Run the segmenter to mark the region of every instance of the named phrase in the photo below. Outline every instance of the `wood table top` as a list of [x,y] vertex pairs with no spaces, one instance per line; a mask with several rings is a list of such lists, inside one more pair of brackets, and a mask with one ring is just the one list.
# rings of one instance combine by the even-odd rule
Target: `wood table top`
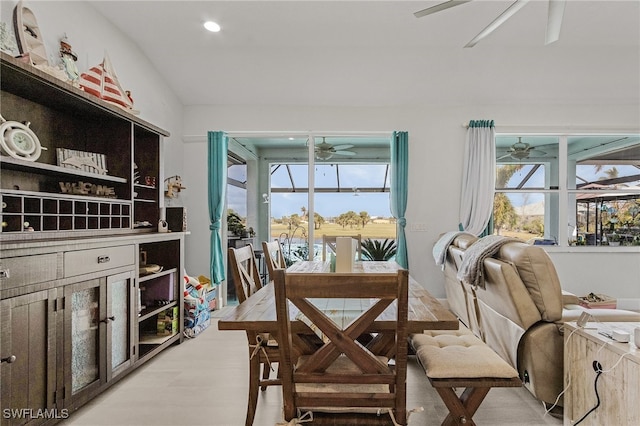
[[[276,333],[278,329],[275,306],[275,301],[273,284],[269,283],[251,296],[244,302],[236,306],[224,317],[218,321],[218,329],[223,330],[246,330],[258,332],[269,332]],[[409,333],[419,333],[425,330],[442,329],[458,329],[458,319],[425,289],[410,277],[409,282],[409,300],[408,323]],[[392,273],[402,268],[395,262],[365,261],[356,263],[353,274]],[[329,273],[329,261],[305,261],[296,263],[287,269],[287,273]],[[382,313],[374,323],[374,328],[368,332],[377,332],[395,329],[396,308],[394,304]],[[291,324],[295,331],[302,331],[307,327],[299,320]],[[295,318],[298,312],[292,305],[290,311],[291,318]]]

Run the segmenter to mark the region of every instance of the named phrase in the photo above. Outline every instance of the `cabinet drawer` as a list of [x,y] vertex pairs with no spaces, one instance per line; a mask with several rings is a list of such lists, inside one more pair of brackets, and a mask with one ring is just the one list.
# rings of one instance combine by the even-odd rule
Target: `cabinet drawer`
[[0,289],[4,290],[21,286],[35,284],[55,280],[58,276],[58,269],[57,254],[52,253],[48,254],[4,258],[0,260],[0,268],[3,272],[0,278]]
[[134,245],[129,245],[125,246],[109,247],[102,248],[64,252],[64,275],[67,277],[85,274],[106,270],[128,265],[134,265],[136,258]]

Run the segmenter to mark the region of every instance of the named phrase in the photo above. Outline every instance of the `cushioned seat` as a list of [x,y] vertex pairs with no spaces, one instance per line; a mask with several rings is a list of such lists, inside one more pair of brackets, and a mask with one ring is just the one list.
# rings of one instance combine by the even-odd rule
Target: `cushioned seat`
[[428,377],[433,378],[511,378],[518,377],[517,371],[503,360],[489,347],[462,326],[460,330],[450,331],[427,331],[423,334],[413,335],[411,342],[416,354]]

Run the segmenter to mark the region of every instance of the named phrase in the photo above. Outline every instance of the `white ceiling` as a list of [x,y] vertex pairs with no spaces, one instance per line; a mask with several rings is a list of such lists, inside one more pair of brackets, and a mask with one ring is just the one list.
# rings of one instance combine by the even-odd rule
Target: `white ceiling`
[[[640,103],[640,2],[636,0],[616,1],[589,1],[567,0],[560,41],[544,47],[547,0],[533,0],[494,33],[473,48],[462,47],[512,3],[478,0],[424,18],[415,18],[412,13],[438,3],[434,1],[234,1],[97,1],[91,3],[136,43],[158,69],[184,105],[378,106],[414,106],[448,104],[537,103],[570,103],[593,102]],[[208,33],[201,24],[210,18],[223,26],[220,34]]]

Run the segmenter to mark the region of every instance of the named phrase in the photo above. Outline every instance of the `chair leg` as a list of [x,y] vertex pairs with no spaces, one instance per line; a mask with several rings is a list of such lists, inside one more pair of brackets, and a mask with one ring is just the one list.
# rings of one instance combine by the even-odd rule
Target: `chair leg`
[[249,369],[249,379],[248,402],[245,426],[252,426],[254,420],[257,404],[259,384],[260,382],[260,362],[258,356],[253,356],[249,361],[250,364]]

